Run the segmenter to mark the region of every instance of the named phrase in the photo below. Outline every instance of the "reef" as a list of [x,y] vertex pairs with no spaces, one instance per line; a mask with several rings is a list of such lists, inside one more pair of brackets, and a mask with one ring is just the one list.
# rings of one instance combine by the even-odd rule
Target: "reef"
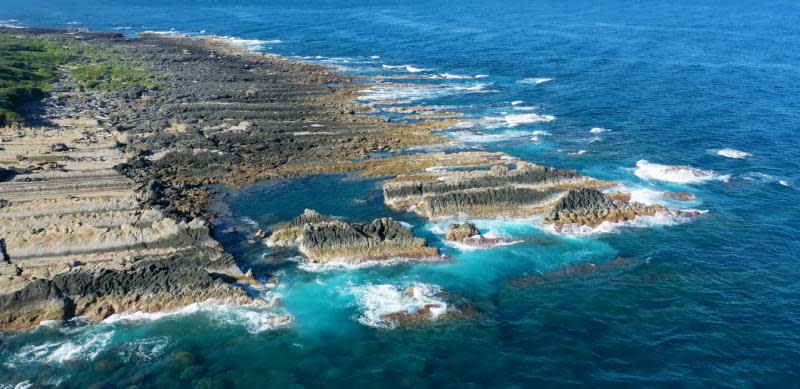
[[557,202],[554,208],[542,222],[546,224],[552,224],[557,230],[561,230],[564,226],[571,225],[595,227],[605,222],[617,223],[632,220],[640,216],[653,216],[660,212],[666,213],[668,209],[659,205],[648,205],[616,199],[595,189],[582,188],[571,190]]
[[483,157],[482,165],[447,167],[439,169],[427,169],[422,173],[406,174],[385,182],[383,188],[385,204],[394,210],[409,210],[428,218],[464,216],[475,217],[528,217],[550,211],[572,188],[598,188],[612,184],[584,176],[573,170],[540,166],[505,155],[492,155]]
[[464,223],[462,224],[449,224],[447,228],[446,235],[447,240],[462,244],[466,246],[475,247],[486,248],[501,244],[513,243],[511,240],[504,238],[492,238],[483,236],[475,224],[471,223]]
[[302,215],[286,223],[276,226],[266,241],[270,246],[296,246],[309,261],[316,263],[338,262],[354,264],[370,261],[381,261],[399,258],[427,261],[441,260],[438,249],[427,246],[427,240],[415,237],[411,229],[390,218],[375,219],[370,223],[351,223],[320,214],[312,210],[306,210]]

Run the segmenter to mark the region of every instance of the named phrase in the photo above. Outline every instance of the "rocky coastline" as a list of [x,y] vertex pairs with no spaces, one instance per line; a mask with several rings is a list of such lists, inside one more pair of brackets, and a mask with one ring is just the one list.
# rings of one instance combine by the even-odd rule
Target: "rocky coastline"
[[441,260],[438,249],[428,246],[426,239],[414,237],[411,229],[390,218],[375,219],[370,223],[351,223],[320,214],[308,208],[303,214],[288,222],[275,227],[271,235],[265,240],[269,246],[296,246],[309,261],[316,263],[326,263],[335,262],[353,264],[374,261],[384,261],[398,258],[421,261],[436,261]]
[[[115,313],[172,309],[210,299],[243,305],[255,298],[245,286],[254,282],[213,237],[208,206],[212,184],[239,187],[267,179],[356,171],[366,177],[383,177],[384,204],[392,210],[410,210],[428,219],[472,217],[528,217],[541,215],[558,229],[567,224],[595,225],[607,221],[622,221],[666,211],[661,207],[630,203],[630,197],[609,197],[598,190],[616,185],[571,170],[541,166],[505,154],[478,151],[397,153],[418,146],[430,146],[445,141],[440,130],[452,127],[458,115],[434,114],[423,107],[408,107],[412,120],[398,124],[374,113],[374,108],[355,100],[368,85],[326,67],[251,52],[213,37],[143,34],[133,39],[119,34],[73,30],[0,28],[0,33],[51,42],[64,47],[100,52],[108,63],[135,62],[149,79],[140,85],[105,78],[89,85],[69,69],[97,60],[76,55],[42,100],[24,107],[25,122],[6,124],[0,138],[0,330],[26,330],[45,320],[66,320],[80,315],[97,322]],[[394,219],[382,218],[369,222],[350,222],[309,211],[260,235],[270,245],[296,247],[310,262],[355,264],[401,258],[428,261],[442,260],[438,250]],[[503,239],[483,237],[475,226],[461,226],[448,233],[449,240],[481,248],[507,242]],[[376,151],[390,156],[374,158]]]

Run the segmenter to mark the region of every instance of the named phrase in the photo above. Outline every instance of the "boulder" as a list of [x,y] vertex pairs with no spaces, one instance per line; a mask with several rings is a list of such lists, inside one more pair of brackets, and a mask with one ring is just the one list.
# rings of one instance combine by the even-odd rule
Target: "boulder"
[[472,223],[464,223],[462,224],[449,224],[446,234],[446,239],[452,241],[456,241],[460,242],[467,238],[475,236],[480,236],[481,234],[477,227]]

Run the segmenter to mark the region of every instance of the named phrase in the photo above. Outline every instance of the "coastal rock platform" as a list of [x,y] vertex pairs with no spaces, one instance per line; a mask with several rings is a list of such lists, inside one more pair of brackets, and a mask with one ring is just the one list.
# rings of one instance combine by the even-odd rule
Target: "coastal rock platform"
[[300,251],[309,261],[318,263],[341,262],[353,264],[371,261],[380,261],[400,258],[405,259],[432,261],[440,260],[438,249],[427,246],[426,239],[414,237],[411,229],[390,218],[381,218],[368,223],[350,223],[324,215],[307,209],[302,215],[286,223],[276,226],[266,241],[269,246],[297,246]]

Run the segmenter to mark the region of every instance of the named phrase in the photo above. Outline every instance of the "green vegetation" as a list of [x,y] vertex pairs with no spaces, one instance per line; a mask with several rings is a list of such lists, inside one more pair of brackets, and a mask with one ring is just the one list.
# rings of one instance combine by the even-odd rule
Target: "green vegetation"
[[23,103],[40,98],[50,88],[50,83],[56,78],[58,66],[66,62],[70,56],[67,50],[51,43],[40,40],[23,38],[0,34],[0,125],[13,121],[17,121],[21,119],[15,111]]
[[159,75],[148,71],[144,63],[134,60],[124,59],[118,54],[108,49],[91,45],[74,43],[66,46],[39,39],[0,34],[0,125],[21,120],[18,110],[22,104],[39,99],[51,88],[52,83],[59,75],[59,66],[72,67],[70,74],[79,86],[85,89],[114,91],[129,88],[139,88],[155,90],[164,88]]

